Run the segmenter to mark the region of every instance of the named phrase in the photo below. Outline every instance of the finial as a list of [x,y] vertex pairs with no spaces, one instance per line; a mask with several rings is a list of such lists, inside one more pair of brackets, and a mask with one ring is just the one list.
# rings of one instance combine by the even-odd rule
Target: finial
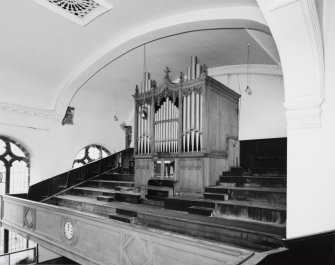
[[137,84],[135,87],[135,94],[138,94],[139,93],[139,89]]
[[206,64],[203,64],[202,71],[202,75],[203,75],[207,76],[208,74],[208,68]]
[[179,81],[181,84],[184,80],[184,73],[182,72],[180,72]]
[[169,74],[171,72],[169,68],[170,67],[166,67],[165,71],[164,69],[165,75],[165,79],[170,79]]
[[151,80],[151,86],[154,90],[156,87],[156,81],[155,80]]

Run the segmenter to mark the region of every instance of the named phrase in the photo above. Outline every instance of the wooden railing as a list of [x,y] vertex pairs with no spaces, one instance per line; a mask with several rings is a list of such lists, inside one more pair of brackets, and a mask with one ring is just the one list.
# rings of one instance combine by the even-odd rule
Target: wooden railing
[[[189,265],[202,264],[223,265],[252,264],[247,262],[249,258],[257,254],[252,251],[230,246],[221,243],[197,239],[190,236],[181,235],[139,225],[130,224],[92,215],[76,210],[33,201],[7,195],[0,195],[0,222],[1,226],[22,236],[58,254],[81,264],[102,265],[133,264],[131,265],[148,264],[160,265],[169,264],[180,264]],[[65,226],[66,222],[71,222],[73,229],[72,239],[65,237]]]
[[41,201],[52,196],[81,183],[90,179],[96,176],[105,172],[111,171],[113,169],[121,170],[128,169],[131,173],[133,169],[132,159],[133,155],[133,148],[129,148],[119,152],[102,159],[94,161],[88,164],[78,168],[73,169],[69,171],[58,175],[35,184],[29,187],[28,196],[29,200],[37,201]]
[[34,248],[30,248],[22,250],[6,253],[0,255],[0,264],[3,265],[22,264],[35,264],[36,261],[37,263],[37,249],[35,246]]

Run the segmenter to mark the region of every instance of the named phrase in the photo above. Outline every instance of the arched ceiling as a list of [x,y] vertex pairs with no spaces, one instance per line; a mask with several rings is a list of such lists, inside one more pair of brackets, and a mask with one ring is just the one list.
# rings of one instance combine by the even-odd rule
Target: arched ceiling
[[[148,57],[148,65],[151,69],[154,78],[159,80],[163,65],[169,65],[175,72],[184,69],[191,55],[198,55],[199,59],[211,67],[222,65],[244,64],[246,60],[246,43],[251,43],[252,47],[251,63],[264,64],[279,64],[279,57],[272,37],[266,26],[254,21],[265,22],[255,0],[185,0],[181,1],[145,0],[140,1],[128,0],[106,0],[113,8],[83,27],[45,8],[30,0],[12,0],[0,2],[0,19],[2,40],[0,44],[0,90],[2,103],[44,110],[54,111],[61,96],[68,87],[73,87],[63,105],[68,104],[76,91],[91,88],[106,90],[115,85],[121,90],[123,86],[128,88],[139,82],[143,58],[141,49],[135,49],[123,58],[110,62],[127,50],[141,44],[141,42],[128,43],[121,48],[114,44],[139,28],[143,28],[163,19],[167,20],[180,19],[179,15],[199,12],[199,26],[195,21],[192,28],[188,27],[190,23],[174,22],[178,31],[168,29],[141,41],[145,42],[167,34],[203,28],[227,28],[219,31],[205,31],[193,32],[160,40],[147,45]],[[233,15],[228,12],[235,6],[248,8],[250,14],[258,18],[253,21],[232,20]],[[201,17],[207,10],[222,14],[222,8],[227,9],[227,24],[210,21],[210,12],[206,12],[208,17]],[[80,74],[99,61],[98,66],[86,75]],[[113,56],[97,58],[102,54],[113,51],[114,47],[116,52]],[[80,78],[80,82],[71,82],[77,74]],[[100,72],[99,67],[108,65]],[[208,24],[200,23],[202,19]]]

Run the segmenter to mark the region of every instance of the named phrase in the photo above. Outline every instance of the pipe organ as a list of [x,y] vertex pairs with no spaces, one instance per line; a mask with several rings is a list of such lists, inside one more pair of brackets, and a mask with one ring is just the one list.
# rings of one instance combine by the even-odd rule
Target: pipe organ
[[140,89],[136,86],[134,97],[135,103],[135,132],[134,136],[135,182],[137,186],[146,185],[149,178],[170,178],[176,181],[175,191],[186,192],[202,192],[205,186],[213,185],[222,171],[226,171],[232,166],[238,166],[239,157],[238,142],[238,105],[239,95],[224,85],[207,75],[207,69],[205,65],[201,66],[197,61],[196,57],[192,56],[190,65],[187,69],[187,75],[180,73],[179,83],[174,83],[170,80],[168,67],[166,68],[163,82],[158,87],[155,81],[150,80],[150,74],[145,72],[143,84]]

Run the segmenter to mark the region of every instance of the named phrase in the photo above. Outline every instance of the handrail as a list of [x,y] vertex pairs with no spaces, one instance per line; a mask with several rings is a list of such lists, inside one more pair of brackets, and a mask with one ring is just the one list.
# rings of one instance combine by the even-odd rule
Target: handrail
[[104,158],[97,160],[78,168],[72,169],[66,172],[45,180],[44,180],[29,187],[28,196],[28,200],[40,201],[44,201],[50,197],[74,186],[82,183],[96,176],[107,172],[117,167],[123,168],[130,168],[128,162],[133,160],[133,148],[128,148],[113,154]]
[[37,248],[35,247],[31,247],[33,248],[29,248],[22,250],[15,251],[7,253],[0,254],[0,257],[8,255],[16,254],[22,252],[23,252],[31,250],[35,250],[35,252]]
[[68,191],[72,189],[81,185],[86,182],[96,178],[108,172],[109,172],[113,171],[112,172],[117,169],[118,169],[118,165],[117,167],[115,167],[111,169],[94,176],[77,184],[67,188],[61,191],[46,198],[40,201],[43,202],[44,202],[52,198]]
[[[107,218],[102,218],[96,215],[83,212],[74,209],[38,202],[28,200],[7,195],[3,195],[3,199],[5,204],[5,213],[3,218],[0,222],[5,229],[16,231],[20,233],[46,248],[81,264],[93,264],[97,265],[116,264],[128,257],[129,254],[144,253],[148,264],[155,264],[153,257],[157,255],[167,260],[173,252],[177,249],[181,258],[188,264],[193,264],[196,259],[200,258],[204,261],[203,264],[218,264],[221,260],[234,259],[229,263],[237,265],[241,259],[244,259],[245,255],[251,255],[253,251],[237,248],[216,242],[211,242],[204,240],[196,240],[191,236],[183,235],[145,226],[120,222]],[[70,220],[74,226],[74,239],[76,243],[69,243],[64,235],[63,225],[59,225],[66,220]],[[22,212],[27,208],[34,216],[32,221],[34,228],[32,229],[22,222],[17,222],[17,220],[22,220]],[[45,214],[51,217],[47,219],[48,227],[46,230],[45,219]],[[155,246],[162,246],[168,251],[163,251]],[[125,244],[124,238],[127,238],[129,244]],[[18,210],[12,213],[13,207]],[[138,242],[145,242],[145,244],[138,244]],[[78,235],[85,233],[85,236]],[[152,253],[152,255],[145,254]]]
[[0,255],[0,259],[2,257],[8,256],[8,265],[12,264],[11,263],[11,257],[10,259],[11,255],[13,255],[18,253],[27,252],[33,250],[34,261],[33,259],[32,262],[36,262],[37,260],[37,247],[32,247],[34,248],[29,248],[22,250],[15,251],[7,253],[4,253]]

